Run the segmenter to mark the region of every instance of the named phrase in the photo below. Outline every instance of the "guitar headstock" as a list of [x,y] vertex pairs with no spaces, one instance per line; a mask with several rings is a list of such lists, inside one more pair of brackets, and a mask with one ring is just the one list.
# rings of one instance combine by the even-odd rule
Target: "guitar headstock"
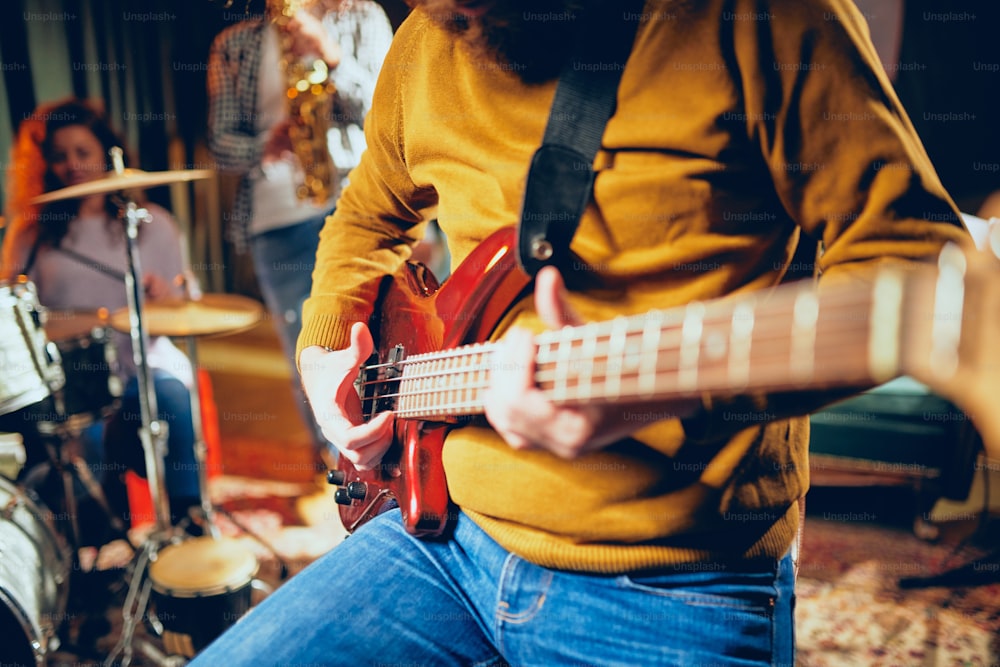
[[987,453],[992,458],[1000,460],[1000,258],[1000,220],[978,239],[979,248],[961,250],[953,246],[945,247],[939,258],[937,272],[928,283],[932,287],[915,296],[923,306],[920,320],[926,319],[930,326],[918,326],[908,333],[916,343],[906,353],[906,372],[949,399],[969,414],[983,438]]

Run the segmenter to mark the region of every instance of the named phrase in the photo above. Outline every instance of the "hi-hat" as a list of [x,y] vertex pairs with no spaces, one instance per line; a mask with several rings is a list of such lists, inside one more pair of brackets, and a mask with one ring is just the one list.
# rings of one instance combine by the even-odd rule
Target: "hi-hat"
[[79,198],[97,194],[103,194],[120,191],[149,188],[157,186],[209,178],[214,172],[206,169],[151,172],[135,169],[124,169],[120,172],[113,170],[109,171],[102,177],[96,180],[76,184],[41,195],[31,200],[31,204],[42,204],[54,201]]
[[[144,303],[142,318],[149,335],[177,337],[233,333],[251,327],[260,321],[263,313],[262,305],[257,301],[239,295],[206,293],[197,300],[164,300]],[[130,313],[126,307],[112,313],[109,324],[116,330],[128,333],[130,329]]]
[[109,312],[106,308],[95,310],[47,309],[45,313],[44,330],[48,340],[58,342],[66,341],[89,335],[93,330],[108,327]]

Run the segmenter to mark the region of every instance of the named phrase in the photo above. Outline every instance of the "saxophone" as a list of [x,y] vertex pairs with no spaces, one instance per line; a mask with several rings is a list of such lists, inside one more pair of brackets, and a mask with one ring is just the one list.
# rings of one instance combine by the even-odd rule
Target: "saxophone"
[[[289,133],[294,152],[302,167],[303,179],[296,189],[296,196],[301,200],[311,199],[317,205],[324,205],[335,192],[337,172],[328,148],[327,135],[329,129],[335,86],[329,79],[328,67],[322,59],[317,58],[310,64],[293,54],[293,37],[282,30],[280,34],[281,62],[287,85],[287,108],[290,121]],[[312,0],[267,0],[270,18],[280,29],[300,10],[312,5]]]

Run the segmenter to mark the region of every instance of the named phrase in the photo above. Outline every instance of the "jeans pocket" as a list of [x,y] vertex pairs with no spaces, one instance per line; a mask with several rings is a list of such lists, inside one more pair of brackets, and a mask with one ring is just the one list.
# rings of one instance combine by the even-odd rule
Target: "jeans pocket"
[[773,613],[777,593],[774,584],[774,576],[758,573],[753,574],[703,572],[692,574],[620,575],[617,583],[623,589],[658,597],[675,602],[700,607],[712,607],[749,613],[755,616],[770,619]]

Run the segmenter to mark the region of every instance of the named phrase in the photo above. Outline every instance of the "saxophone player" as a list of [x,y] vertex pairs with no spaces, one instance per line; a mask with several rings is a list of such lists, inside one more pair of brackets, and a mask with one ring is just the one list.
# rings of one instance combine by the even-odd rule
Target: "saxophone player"
[[[319,230],[335,206],[337,194],[365,147],[362,124],[371,104],[376,79],[392,38],[392,26],[380,5],[369,0],[268,0],[267,13],[228,27],[213,40],[208,63],[209,145],[219,169],[239,175],[236,200],[227,220],[227,233],[237,252],[250,252],[263,296],[288,360],[294,370],[294,349],[300,326],[301,304],[309,294]],[[292,388],[319,455],[326,447],[300,389],[296,373]]]

